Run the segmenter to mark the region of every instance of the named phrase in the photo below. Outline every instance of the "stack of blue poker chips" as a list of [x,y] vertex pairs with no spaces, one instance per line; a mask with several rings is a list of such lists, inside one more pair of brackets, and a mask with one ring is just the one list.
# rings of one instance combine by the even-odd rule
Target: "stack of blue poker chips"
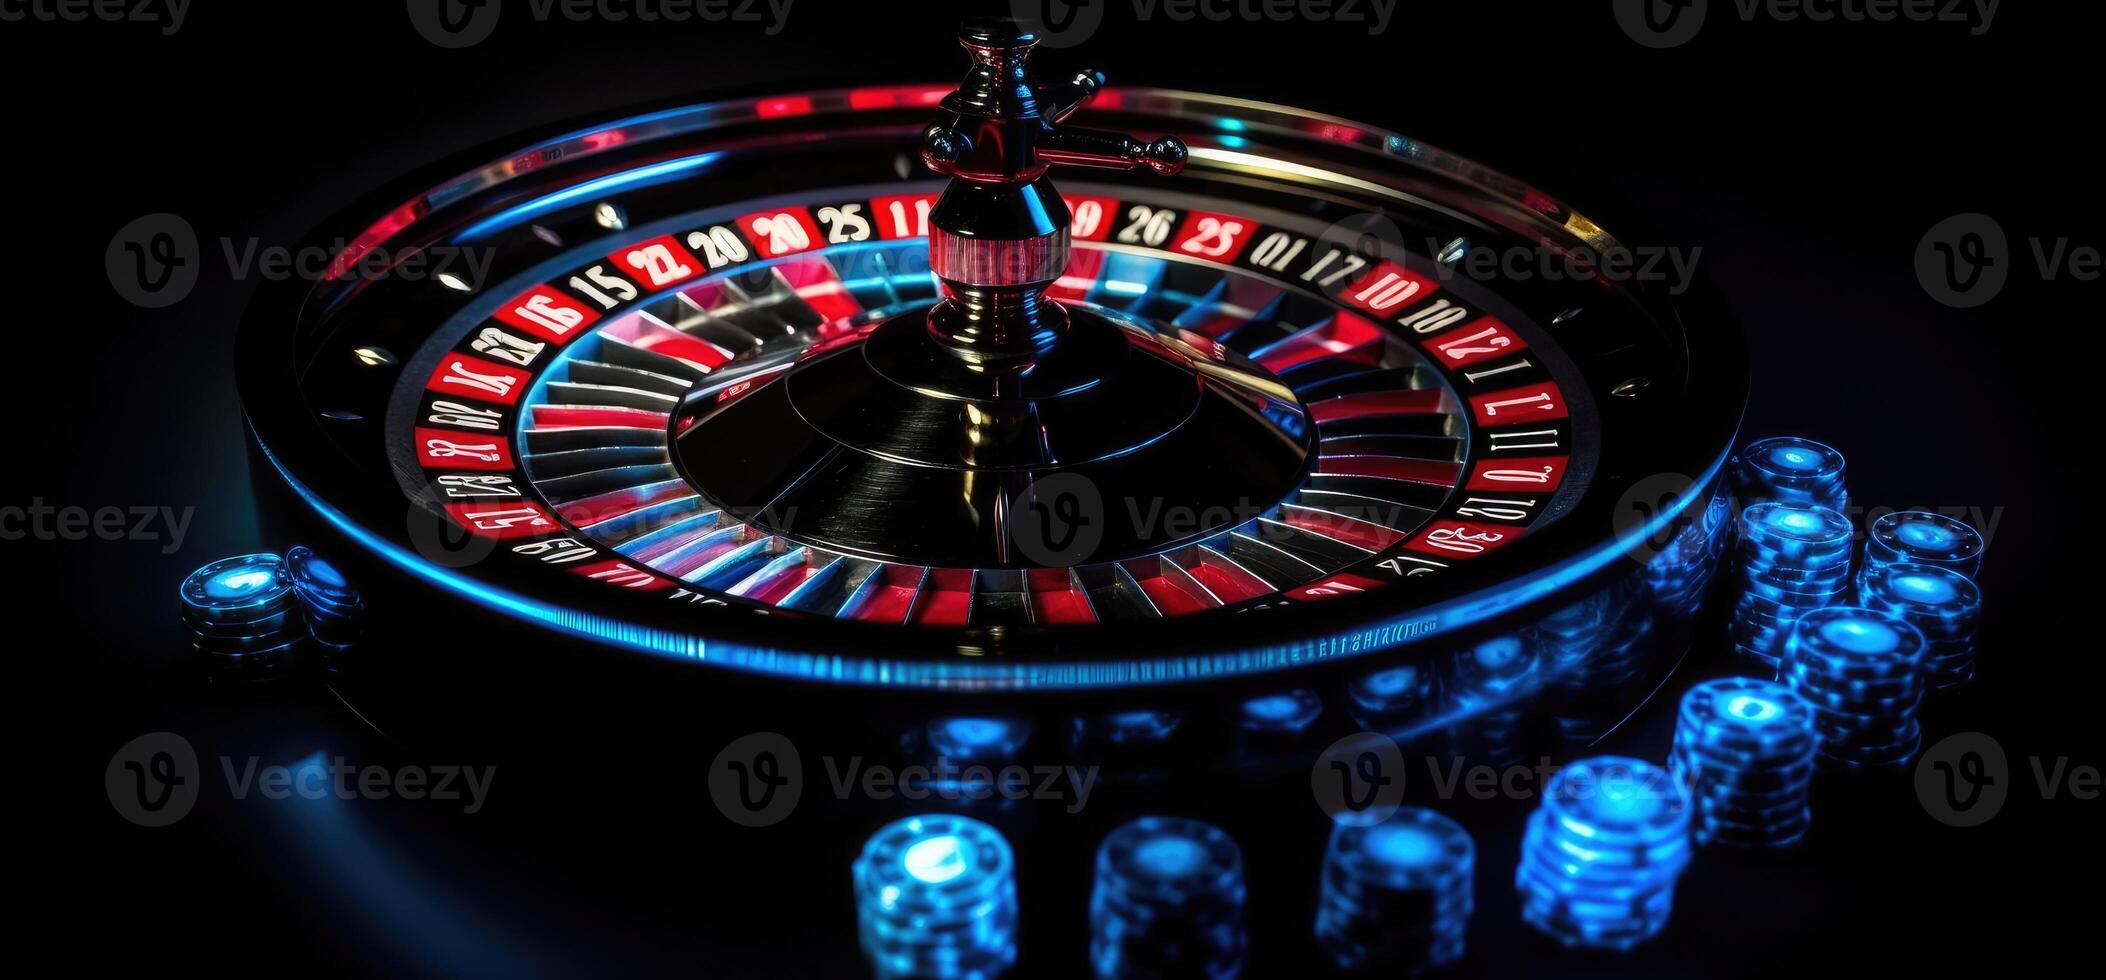
[[1478,764],[1501,765],[1518,760],[1525,740],[1526,698],[1545,681],[1540,643],[1533,631],[1498,635],[1455,653],[1450,661],[1446,694],[1450,710],[1466,716],[1450,729],[1450,753]]
[[971,802],[1015,802],[999,794],[996,770],[1013,763],[1030,740],[1034,729],[1030,722],[1021,719],[985,716],[935,718],[925,725],[923,759],[932,767],[925,786],[947,798],[962,797]]
[[968,817],[947,814],[910,817],[885,825],[869,839],[852,869],[861,947],[879,978],[992,978],[1015,964],[1018,911],[1014,856],[1010,845],[991,825]]
[[1348,686],[1349,713],[1358,725],[1372,731],[1401,731],[1411,728],[1438,712],[1439,674],[1432,663],[1422,663],[1386,668],[1355,678]]
[[1092,965],[1099,978],[1180,976],[1216,978],[1236,977],[1242,969],[1246,945],[1244,914],[1246,891],[1240,850],[1224,831],[1207,823],[1184,818],[1150,816],[1137,819],[1114,829],[1098,848],[1090,907]]
[[1971,578],[1978,577],[1985,540],[1975,528],[1965,522],[1929,511],[1906,511],[1884,515],[1873,522],[1868,534],[1865,565],[1868,569],[1886,564],[1903,563],[1938,565],[1951,568]]
[[1744,506],[1765,502],[1824,507],[1846,514],[1848,497],[1844,484],[1845,460],[1841,453],[1821,443],[1801,437],[1773,437],[1751,442],[1734,455],[1730,468],[1735,491]]
[[251,554],[223,559],[203,566],[186,577],[179,590],[182,617],[192,636],[193,647],[213,670],[243,674],[278,673],[296,664],[300,645],[305,638],[296,601],[284,563],[274,554]]
[[340,571],[304,546],[296,546],[287,552],[284,562],[292,589],[305,616],[308,630],[314,640],[328,651],[341,653],[354,644],[363,631],[365,612],[361,597]]
[[1925,657],[1929,685],[1936,690],[1949,691],[1970,683],[1975,674],[1976,640],[1983,605],[1980,590],[1970,577],[1951,567],[1911,563],[1891,563],[1868,567],[1860,577],[1860,605],[1895,614],[1920,630],[1929,645]]
[[1670,765],[1685,785],[1695,809],[1691,832],[1699,845],[1717,844],[1753,848],[1787,847],[1802,840],[1812,820],[1809,803],[1818,747],[1813,708],[1786,685],[1774,681],[1731,676],[1697,684],[1682,699]]
[[1773,667],[1779,662],[1793,622],[1805,612],[1848,600],[1852,551],[1852,528],[1840,512],[1824,507],[1765,502],[1746,509],[1741,516],[1741,566],[1743,591],[1736,601],[1731,622],[1734,649]]
[[1576,761],[1551,779],[1543,803],[1527,821],[1516,878],[1524,921],[1569,948],[1628,950],[1660,933],[1670,917],[1676,881],[1690,860],[1692,807],[1680,783],[1665,769],[1637,759],[1608,756]]
[[1340,969],[1406,972],[1448,966],[1463,958],[1467,929],[1474,907],[1475,846],[1470,836],[1457,822],[1428,809],[1405,807],[1385,822],[1369,826],[1335,825],[1324,858],[1315,933],[1318,944]]
[[1711,496],[1703,509],[1657,554],[1647,563],[1646,582],[1657,609],[1673,618],[1686,619],[1700,613],[1721,557],[1734,539],[1732,520],[1734,508],[1732,495],[1723,486]]
[[1863,607],[1837,606],[1808,613],[1795,624],[1778,676],[1813,707],[1821,760],[1841,768],[1905,766],[1920,749],[1922,734],[1918,713],[1926,685],[1924,658],[1928,644],[1918,629],[1897,615]]

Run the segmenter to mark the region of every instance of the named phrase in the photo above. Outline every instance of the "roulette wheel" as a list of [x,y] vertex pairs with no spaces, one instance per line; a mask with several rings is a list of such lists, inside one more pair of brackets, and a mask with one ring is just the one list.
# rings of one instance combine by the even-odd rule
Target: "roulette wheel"
[[[327,558],[331,601],[357,613],[364,635],[299,664],[275,657],[259,673],[314,672],[359,719],[400,742],[506,753],[618,752],[633,767],[762,732],[813,756],[1087,768],[1123,798],[1062,826],[1012,811],[978,776],[923,776],[948,808],[974,811],[974,853],[1000,854],[1009,919],[1057,971],[1083,969],[1087,876],[1052,885],[1054,855],[1088,855],[1108,823],[1169,804],[1202,811],[1254,786],[1307,784],[1325,746],[1365,730],[1495,764],[1596,743],[1650,696],[1683,653],[1730,535],[1721,475],[1747,396],[1740,337],[1722,302],[1702,288],[1677,297],[1612,275],[1487,278],[1467,261],[1486,251],[1596,260],[1621,248],[1611,232],[1529,184],[1394,132],[1298,109],[1172,90],[1110,87],[1093,71],[1045,84],[1030,71],[1034,34],[1007,21],[970,21],[958,35],[971,63],[962,82],[801,91],[675,106],[512,141],[476,163],[411,176],[314,233],[348,243],[324,277],[262,285],[241,330],[237,379],[273,533]],[[801,810],[793,824],[826,841],[807,861],[848,902],[847,860],[881,820],[903,815],[897,799]],[[1253,912],[1248,956],[1281,964],[1312,954],[1307,918],[1271,937]],[[1280,875],[1235,826],[1254,909]],[[765,773],[713,769],[684,792],[765,789]],[[857,915],[814,912],[816,934],[852,946]],[[431,275],[383,274],[415,260]]]

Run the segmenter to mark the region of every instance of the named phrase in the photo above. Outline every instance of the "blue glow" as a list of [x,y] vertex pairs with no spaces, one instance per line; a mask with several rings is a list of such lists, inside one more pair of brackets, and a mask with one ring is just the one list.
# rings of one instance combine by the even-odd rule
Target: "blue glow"
[[968,747],[978,747],[994,744],[1007,738],[1010,726],[996,719],[976,718],[949,719],[943,726],[944,733],[956,744]]
[[348,582],[338,569],[321,559],[315,557],[307,567],[309,573],[316,582],[323,585],[340,588],[348,586]]
[[1946,528],[1924,522],[1903,523],[1896,533],[1902,541],[1914,546],[1935,549],[1950,548],[1959,538]]
[[1391,698],[1408,693],[1416,693],[1419,687],[1420,670],[1414,666],[1405,666],[1376,672],[1363,679],[1360,686],[1368,693],[1383,698]]
[[1275,695],[1256,698],[1245,703],[1244,708],[1246,715],[1256,719],[1271,721],[1291,719],[1300,709],[1301,705],[1295,698],[1285,695]]
[[941,884],[964,874],[968,868],[963,845],[955,835],[946,834],[922,840],[908,847],[902,860],[908,873],[918,881],[931,884]]
[[1138,869],[1150,875],[1161,878],[1180,878],[1192,875],[1204,866],[1207,854],[1204,848],[1196,842],[1184,837],[1157,837],[1138,845],[1134,851],[1134,859]]
[[1729,700],[1726,707],[1727,714],[1736,719],[1749,722],[1760,722],[1779,717],[1784,713],[1783,706],[1773,699],[1747,695],[1740,695]]
[[1445,852],[1435,838],[1414,828],[1390,824],[1386,824],[1371,828],[1366,845],[1368,854],[1388,864],[1409,867],[1430,865]]
[[692,171],[706,167],[721,157],[722,153],[710,152],[671,160],[610,175],[581,183],[507,209],[464,230],[454,238],[456,242],[473,241],[571,205],[618,191],[670,182]]
[[1854,618],[1830,621],[1820,625],[1819,633],[1822,638],[1840,648],[1854,653],[1873,654],[1890,652],[1900,647],[1901,635],[1885,624],[1875,620]]
[[1784,468],[1810,471],[1819,469],[1822,459],[1819,454],[1799,447],[1789,447],[1776,450],[1770,455],[1773,462]]
[[226,572],[214,577],[206,585],[207,594],[217,598],[235,599],[244,597],[274,583],[278,578],[273,572],[259,570]]
[[206,626],[220,628],[250,623],[262,623],[283,613],[293,594],[280,557],[269,554],[250,554],[215,560],[189,573],[177,589],[185,618],[193,627]]
[[1519,638],[1511,636],[1502,636],[1481,644],[1474,650],[1474,656],[1478,664],[1486,668],[1496,671],[1509,667],[1524,659],[1527,652],[1526,647]]
[[1927,575],[1899,575],[1892,578],[1889,583],[1890,588],[1902,597],[1917,602],[1940,604],[1952,602],[1958,598],[1958,591],[1950,582]]

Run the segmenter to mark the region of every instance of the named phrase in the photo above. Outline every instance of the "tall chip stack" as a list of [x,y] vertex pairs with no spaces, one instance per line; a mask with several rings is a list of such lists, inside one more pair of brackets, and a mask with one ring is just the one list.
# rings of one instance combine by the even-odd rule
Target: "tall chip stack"
[[1898,615],[1920,631],[1929,645],[1925,656],[1929,686],[1936,691],[1953,691],[1973,681],[1976,667],[1976,639],[1982,612],[1982,594],[1973,580],[1961,571],[1946,566],[1909,563],[1887,563],[1867,567],[1860,578],[1860,605]]
[[1793,622],[1805,612],[1848,600],[1852,554],[1852,528],[1841,513],[1826,507],[1771,502],[1750,506],[1740,515],[1742,592],[1733,607],[1731,633],[1735,650],[1772,668],[1779,662]]
[[1475,844],[1466,830],[1452,819],[1424,808],[1404,807],[1384,822],[1369,826],[1335,825],[1329,838],[1321,876],[1315,931],[1318,944],[1340,969],[1402,973],[1446,967],[1460,960],[1465,950],[1467,927],[1474,909]]
[[1524,922],[1569,948],[1628,950],[1660,933],[1670,918],[1677,879],[1690,861],[1692,808],[1681,784],[1668,770],[1637,759],[1608,756],[1579,760],[1559,771],[1547,786],[1543,802],[1527,821],[1516,879]]
[[1209,824],[1186,818],[1148,816],[1126,823],[1109,833],[1097,852],[1094,885],[1090,901],[1091,961],[1099,978],[1178,977],[1234,977],[1242,970],[1246,946],[1244,913],[1246,892],[1241,851],[1225,832]]
[[1821,761],[1837,769],[1860,769],[1907,766],[1921,746],[1922,732],[1918,713],[1927,682],[1924,660],[1927,644],[1922,633],[1898,615],[1862,607],[1836,606],[1809,612],[1795,623],[1778,676],[1813,707]]
[[191,633],[193,647],[215,676],[259,679],[284,674],[296,666],[305,636],[297,603],[283,560],[272,554],[253,554],[227,558],[202,566],[186,577],[179,589],[181,617]]
[[304,546],[288,549],[284,563],[293,592],[303,612],[309,635],[332,663],[357,642],[364,629],[365,607],[359,594],[335,567]]
[[1810,799],[1817,747],[1813,708],[1786,685],[1765,679],[1733,677],[1705,681],[1688,690],[1681,702],[1669,766],[1689,791],[1695,810],[1691,831],[1697,844],[1750,848],[1782,848],[1798,843],[1807,833],[1811,819]]
[[993,978],[1015,964],[1018,906],[1013,849],[997,830],[981,821],[955,814],[908,817],[884,826],[869,839],[852,869],[861,946],[877,978]]

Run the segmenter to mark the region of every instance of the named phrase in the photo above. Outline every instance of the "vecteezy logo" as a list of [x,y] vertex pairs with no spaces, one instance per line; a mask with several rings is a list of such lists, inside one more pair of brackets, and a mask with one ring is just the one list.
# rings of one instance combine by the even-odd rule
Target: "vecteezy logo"
[[1621,497],[1610,518],[1618,540],[1637,561],[1649,561],[1674,542],[1678,532],[1677,522],[1670,520],[1655,526],[1655,521],[1691,493],[1695,482],[1683,474],[1661,473],[1639,480]]
[[1011,0],[1012,15],[1023,25],[1038,34],[1042,45],[1049,48],[1066,48],[1081,44],[1094,35],[1103,18],[1103,0],[1081,0],[1077,2],[1062,0]]
[[1930,816],[1952,827],[1972,827],[1986,822],[1999,812],[2010,792],[2008,761],[1998,741],[1980,732],[1965,732],[1946,737],[1930,748],[1918,762],[1913,779],[1920,801]]
[[1405,764],[1400,747],[1391,739],[1377,732],[1358,732],[1337,740],[1319,756],[1311,771],[1311,790],[1319,808],[1338,823],[1365,827],[1389,819],[1401,805],[1405,790]]
[[[442,567],[456,569],[471,567],[486,559],[497,550],[500,540],[493,534],[477,534],[413,500],[406,509],[406,531],[414,549],[425,560]],[[464,511],[464,520],[496,530],[514,521],[540,520],[537,511],[500,505],[488,511]],[[580,557],[571,539],[562,538],[544,542],[550,546],[529,552],[555,565]]]
[[181,820],[193,807],[201,790],[199,765],[194,749],[185,738],[169,732],[156,732],[140,736],[125,744],[114,754],[105,770],[105,787],[114,809],[128,821],[144,827],[163,827]]
[[2007,282],[2010,272],[2008,241],[2001,226],[1991,217],[1976,212],[1951,217],[1935,225],[1919,243],[1914,257],[1919,283],[1934,300],[1949,307],[1962,309],[1980,306],[1994,299]]
[[1677,47],[1693,39],[1703,25],[1707,12],[1707,0],[1614,0],[1614,14],[1620,26],[1634,41],[1649,48],[1662,49]]
[[1019,492],[1010,503],[1011,541],[1024,556],[1044,567],[1066,567],[1078,564],[1095,554],[1105,532],[1106,516],[1103,499],[1094,482],[1079,473],[1056,473],[1040,478]]
[[408,0],[407,10],[412,24],[425,39],[442,48],[457,49],[471,47],[487,39],[494,31],[501,12],[500,0]]
[[798,803],[802,787],[801,761],[794,744],[785,736],[771,732],[757,732],[736,739],[716,755],[707,774],[712,799],[721,812],[734,823],[749,827],[767,827],[786,819]]
[[140,217],[120,229],[106,248],[106,270],[113,288],[125,300],[143,308],[154,309],[170,306],[184,299],[194,287],[199,274],[200,256],[198,240],[192,225],[178,215],[162,213]]

